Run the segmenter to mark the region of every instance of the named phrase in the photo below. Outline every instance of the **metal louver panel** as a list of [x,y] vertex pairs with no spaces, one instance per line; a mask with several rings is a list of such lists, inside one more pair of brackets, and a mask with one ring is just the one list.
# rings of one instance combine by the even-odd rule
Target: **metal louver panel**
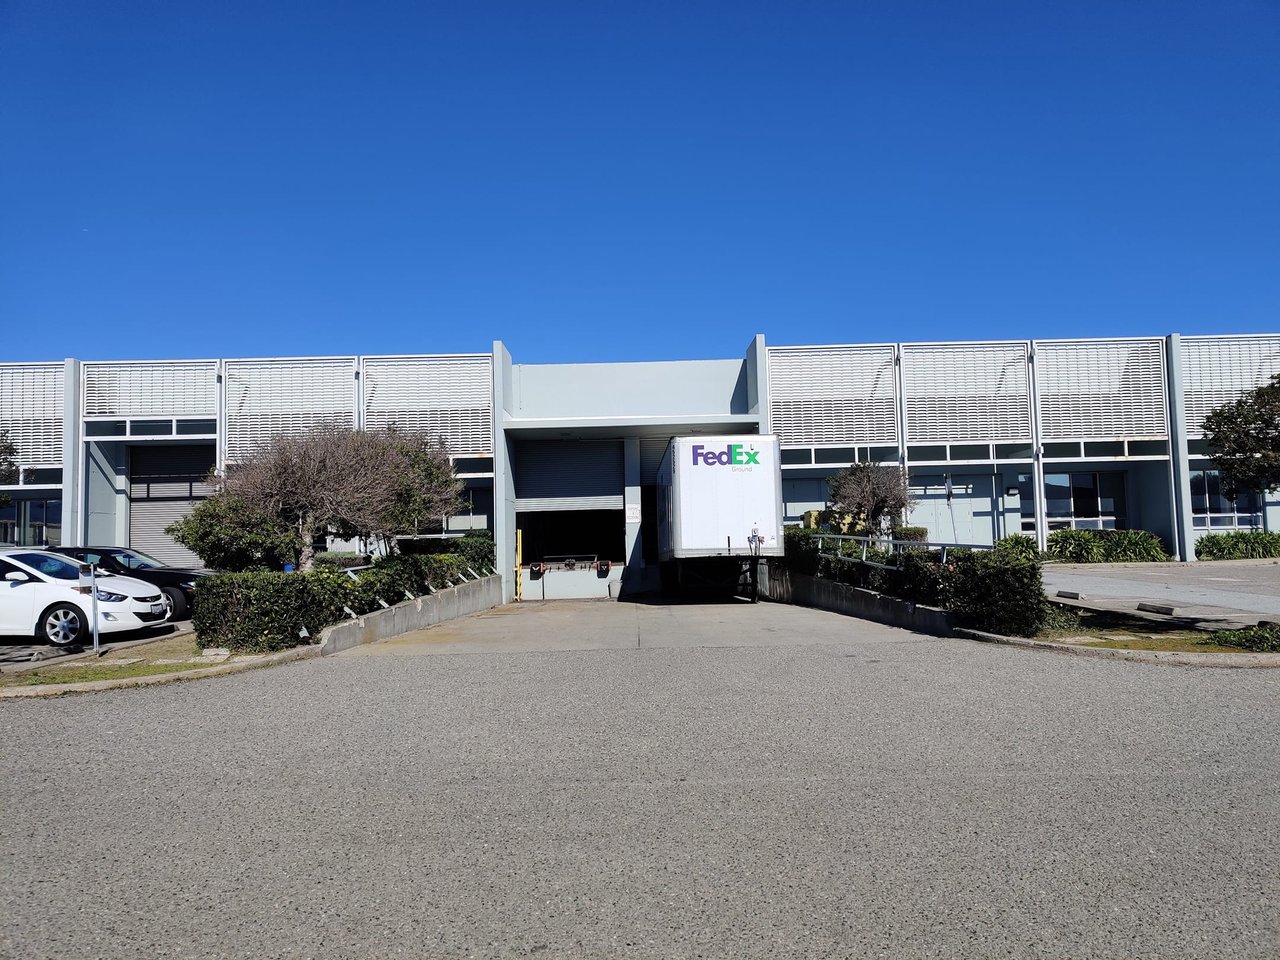
[[903,345],[901,354],[907,442],[931,441],[1031,440],[1031,409],[1027,344],[1021,343],[974,343],[938,345]]
[[441,439],[454,456],[492,452],[493,421],[492,408],[492,358],[487,355],[473,356],[436,356],[381,358],[368,358],[363,361],[364,426],[371,430],[394,426]]
[[1235,400],[1242,394],[1267,382],[1280,371],[1280,337],[1222,337],[1182,338],[1182,367],[1187,432],[1193,436],[1201,436],[1204,417],[1216,407]]
[[656,485],[658,468],[670,442],[670,438],[641,438],[640,443],[640,485]]
[[198,501],[192,500],[134,500],[130,506],[130,546],[169,565],[179,567],[198,568],[204,566],[199,557],[167,536],[164,532],[168,526],[189,514]]
[[350,358],[227,361],[225,365],[226,453],[229,462],[237,461],[277,435],[299,434],[327,422],[349,427],[355,427],[355,358]]
[[561,510],[624,509],[623,451],[621,441],[519,441],[515,444],[512,469],[515,483],[515,507],[518,512]]
[[64,365],[60,363],[0,364],[0,430],[5,430],[17,449],[17,458],[20,465],[52,465],[62,463],[64,396]]
[[1165,359],[1162,340],[1133,340],[1062,342],[1039,342],[1034,345],[1042,438],[1050,440],[1110,438],[1164,438],[1168,436]]
[[768,382],[771,430],[786,444],[815,443],[894,443],[898,438],[896,406],[895,357],[893,345],[768,348]]
[[215,361],[189,362],[144,362],[104,363],[88,362],[83,365],[83,415],[87,417],[108,416],[122,417],[175,416],[216,416],[216,386],[217,366]]
[[180,445],[133,446],[129,448],[130,546],[174,566],[202,566],[197,556],[170,539],[164,532],[167,526],[190,513],[198,503],[212,492],[206,481],[214,464],[215,450],[213,443]]

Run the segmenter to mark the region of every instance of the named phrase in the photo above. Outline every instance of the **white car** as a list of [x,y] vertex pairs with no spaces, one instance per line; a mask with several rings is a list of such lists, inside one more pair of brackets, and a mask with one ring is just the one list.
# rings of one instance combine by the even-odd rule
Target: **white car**
[[[39,550],[8,549],[0,552],[0,635],[26,635],[56,646],[80,645],[91,642],[93,599],[79,590],[79,567],[65,557]],[[111,575],[99,575],[96,580],[100,634],[138,629],[162,623],[171,616],[171,604],[156,585],[131,578]]]

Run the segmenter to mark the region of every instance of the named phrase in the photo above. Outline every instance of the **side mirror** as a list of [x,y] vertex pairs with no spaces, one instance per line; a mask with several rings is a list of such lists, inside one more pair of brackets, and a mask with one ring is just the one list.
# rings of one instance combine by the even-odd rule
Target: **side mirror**
[[31,578],[27,573],[20,571],[13,571],[5,574],[5,580],[15,582],[28,582]]

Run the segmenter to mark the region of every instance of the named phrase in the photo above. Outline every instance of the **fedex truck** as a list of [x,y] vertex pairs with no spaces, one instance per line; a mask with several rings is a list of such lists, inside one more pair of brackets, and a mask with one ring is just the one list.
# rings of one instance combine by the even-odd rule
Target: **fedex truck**
[[686,592],[693,587],[748,585],[754,600],[758,574],[757,559],[784,555],[783,516],[779,440],[771,435],[673,437],[665,453],[657,473],[657,507],[659,558],[663,563],[664,587]]

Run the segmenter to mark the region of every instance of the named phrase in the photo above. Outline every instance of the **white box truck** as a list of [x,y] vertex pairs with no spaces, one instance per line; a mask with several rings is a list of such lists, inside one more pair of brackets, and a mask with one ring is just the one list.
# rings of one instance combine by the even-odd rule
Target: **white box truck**
[[682,590],[696,583],[726,583],[747,573],[753,600],[756,594],[758,557],[781,557],[784,551],[780,448],[776,435],[721,435],[672,438],[657,473],[657,507],[659,558],[664,566],[664,588]]

